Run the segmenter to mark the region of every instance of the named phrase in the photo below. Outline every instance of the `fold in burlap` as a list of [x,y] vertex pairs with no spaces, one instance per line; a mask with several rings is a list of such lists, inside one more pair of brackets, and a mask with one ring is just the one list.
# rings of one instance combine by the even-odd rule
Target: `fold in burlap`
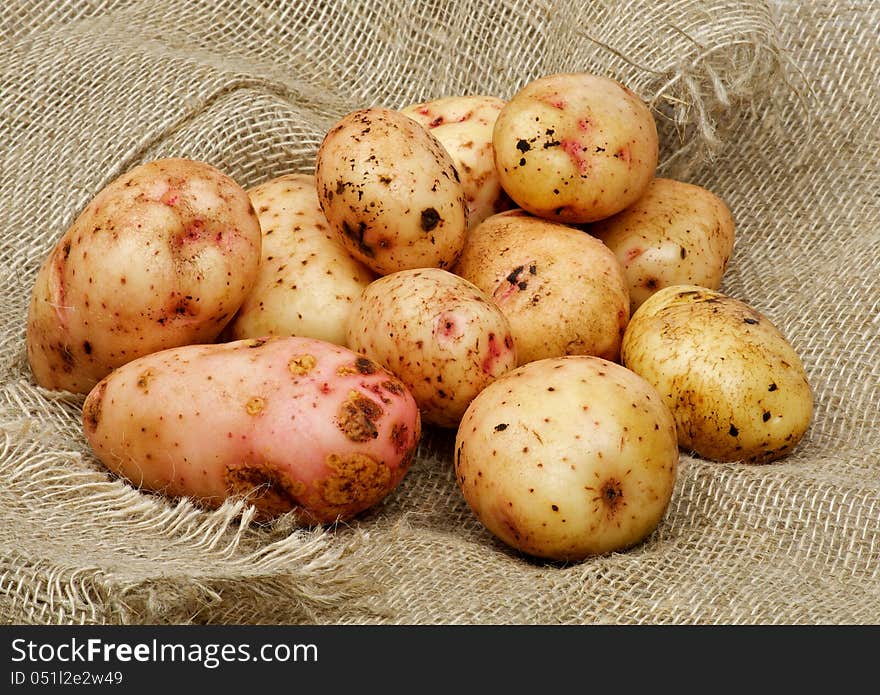
[[[875,3],[841,0],[823,3],[675,0],[578,3],[525,0],[259,2],[12,0],[0,6],[0,122],[3,135],[0,171],[0,375],[0,621],[16,623],[401,623],[848,623],[880,620],[880,359],[880,235],[878,153],[880,149],[880,10]],[[439,96],[480,92],[508,98],[529,79],[562,70],[587,70],[617,77],[653,104],[662,140],[661,172],[704,185],[728,201],[737,222],[737,242],[723,289],[768,314],[803,356],[816,396],[815,424],[792,456],[766,467],[711,463],[685,455],[668,515],[653,537],[635,549],[566,566],[541,564],[505,548],[476,522],[457,490],[451,471],[450,432],[428,431],[411,472],[393,496],[355,522],[323,530],[257,526],[241,502],[212,512],[140,492],[110,477],[88,450],[80,430],[81,397],[39,389],[31,379],[24,352],[25,310],[38,265],[88,200],[110,180],[138,163],[160,156],[185,156],[211,162],[247,187],[287,172],[309,171],[326,128],[347,111],[367,105],[396,107]]]

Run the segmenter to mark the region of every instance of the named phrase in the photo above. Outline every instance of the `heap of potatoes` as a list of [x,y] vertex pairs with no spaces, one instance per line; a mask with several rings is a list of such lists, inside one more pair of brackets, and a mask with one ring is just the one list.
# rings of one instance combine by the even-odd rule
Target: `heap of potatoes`
[[246,192],[225,174],[202,162],[180,159],[153,160],[124,174],[96,195],[52,250],[36,277],[28,318],[27,349],[34,378],[43,387],[83,393],[83,432],[100,461],[141,489],[216,504],[244,495],[267,520],[288,512],[305,525],[344,521],[378,503],[402,481],[426,424],[455,430],[454,470],[462,494],[482,523],[502,541],[528,554],[562,561],[629,548],[658,528],[673,494],[680,449],[714,461],[770,462],[790,452],[809,427],[814,403],[801,360],[780,332],[760,312],[718,291],[733,250],[734,221],[724,201],[697,185],[656,177],[658,138],[653,116],[638,95],[611,79],[582,73],[552,74],[527,84],[507,102],[492,96],[449,97],[396,110],[370,107],[349,113],[328,131],[316,156],[315,175],[283,175]]

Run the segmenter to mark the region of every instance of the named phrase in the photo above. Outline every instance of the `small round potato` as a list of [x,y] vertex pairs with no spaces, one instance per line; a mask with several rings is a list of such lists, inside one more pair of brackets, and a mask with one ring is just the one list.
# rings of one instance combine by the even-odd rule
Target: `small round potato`
[[379,279],[366,288],[353,309],[348,328],[348,345],[396,374],[410,390],[418,404],[425,422],[444,427],[454,427],[473,398],[492,381],[516,365],[516,352],[508,321],[503,314],[481,290],[465,280],[444,270],[429,268],[397,272]]
[[619,358],[620,341],[629,318],[629,296],[623,271],[613,253],[597,239],[579,230],[528,215],[519,209],[494,215],[472,230],[454,272],[473,283],[493,298],[510,322],[520,364],[544,358],[575,354],[589,354],[615,361]]
[[672,285],[689,284],[718,289],[732,253],[734,242],[734,220],[727,205],[716,195],[699,186],[670,179],[655,178],[643,196],[633,204],[616,215],[585,227],[586,231],[600,239],[614,252],[624,269],[628,281],[633,312],[658,289]]
[[563,73],[543,77],[527,84],[504,106],[496,122],[493,137],[498,172],[504,189],[519,206],[535,215],[562,222],[581,223],[602,219],[618,212],[637,200],[653,178],[658,160],[658,135],[653,117],[646,105],[636,94],[614,80],[584,73]]
[[401,112],[371,107],[348,114],[327,133],[317,154],[316,182],[321,208],[348,250],[359,260],[381,275],[407,269],[426,267],[450,268],[458,257],[467,233],[467,207],[460,179],[450,156],[437,139]]
[[494,161],[493,130],[498,114],[505,104],[502,99],[491,96],[462,96],[443,98],[406,107],[402,112],[429,130],[444,147],[451,156],[461,180],[468,206],[468,227],[472,228],[491,215],[512,207],[512,202],[501,186]]
[[134,168],[107,185],[89,203],[50,253],[35,280],[28,317],[27,342],[29,362],[37,383],[47,388],[86,393],[112,370],[136,358],[170,347],[214,341],[235,314],[256,281],[261,251],[261,227],[246,192],[228,176],[208,164],[180,158],[155,160]]
[[330,229],[318,203],[314,177],[303,174],[290,174],[261,184],[248,192],[262,226],[262,261],[256,282],[227,331],[232,340],[270,335],[277,336],[293,335],[318,339],[345,346],[345,326],[353,303],[367,285],[375,279],[375,275],[349,253]]
[[569,562],[631,547],[654,531],[664,516],[673,492],[679,459],[673,417],[656,391],[644,379],[617,364],[587,355],[540,360],[515,369],[488,386],[469,406],[457,432],[454,464],[458,486],[477,517],[493,534],[511,546],[531,555]]
[[640,306],[632,317],[624,337],[622,349],[623,363],[655,386],[675,416],[680,446],[710,460],[761,463],[777,460],[791,451],[804,435],[812,418],[813,398],[800,357],[777,328],[762,314],[740,301],[700,286],[680,285],[661,289]]

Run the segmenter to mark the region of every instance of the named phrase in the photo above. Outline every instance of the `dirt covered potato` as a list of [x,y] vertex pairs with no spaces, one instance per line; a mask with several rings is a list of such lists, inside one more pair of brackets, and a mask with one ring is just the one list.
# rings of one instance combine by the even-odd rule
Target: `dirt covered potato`
[[161,351],[124,365],[100,382],[88,395],[83,406],[83,430],[96,455],[107,467],[140,488],[174,496],[190,496],[212,507],[232,496],[247,495],[264,519],[290,511],[305,525],[346,519],[378,503],[398,485],[408,468],[420,437],[420,419],[415,401],[400,381],[375,363],[342,347],[309,338],[275,337],[211,345],[193,345]]
[[658,289],[672,285],[689,284],[718,289],[732,253],[734,242],[734,221],[728,206],[713,193],[699,186],[671,179],[657,178],[652,181],[644,195],[629,207],[614,216],[585,227],[586,231],[600,239],[614,252],[624,269],[628,282],[633,311]]
[[89,203],[52,250],[36,277],[28,313],[27,336],[28,359],[36,381],[43,387],[86,393],[113,369],[143,355],[176,346],[213,341],[234,315],[256,280],[261,250],[260,225],[246,192],[229,177],[208,164],[184,159],[163,159],[142,164],[108,184]]
[[571,354],[589,354],[616,361],[619,355],[620,341],[629,318],[629,296],[623,271],[613,253],[597,239],[579,230],[531,216],[519,210],[495,214],[469,233],[467,242],[454,271],[486,292],[501,309],[510,322],[520,364],[540,359]]
[[659,525],[671,499],[677,470],[678,452],[673,417],[659,395],[645,380],[619,365],[588,355],[534,361],[504,375],[480,393],[467,410],[457,431],[454,466],[458,485],[477,518],[496,536],[509,545],[531,555],[557,560],[576,561],[592,555],[625,549],[643,540]]
[[452,159],[437,139],[414,121],[399,112],[377,107],[349,113],[327,133],[317,154],[316,181],[320,205],[329,222],[339,234],[343,244],[355,257],[376,272],[382,275],[402,270],[423,267],[451,268],[460,253],[467,230],[467,209],[463,189]]
[[429,268],[397,272],[379,279],[367,287],[355,305],[348,325],[348,345],[384,366],[397,375],[412,392],[426,422],[445,427],[455,427],[471,400],[493,380],[516,365],[516,354],[509,323],[503,314],[482,291],[467,281],[444,270]]
[[494,127],[498,114],[505,103],[502,99],[491,96],[469,96],[447,97],[405,107],[401,112],[427,128],[445,148],[451,157],[460,177],[468,207],[468,225],[471,229],[487,217],[512,207],[512,202],[502,188],[496,170],[492,140]]
[[562,73],[543,77],[527,84],[511,98],[498,116],[493,135],[496,163],[503,187],[518,206],[536,215],[560,222],[579,223],[602,219],[618,212],[637,200],[653,178],[658,158],[658,135],[653,117],[646,105],[636,94],[614,80],[585,73]]
[[371,271],[351,256],[330,228],[318,204],[314,177],[303,174],[291,174],[268,181],[248,192],[262,226],[262,259],[257,281],[226,332],[231,340],[270,335],[292,335],[315,338],[345,346],[345,325],[354,300],[375,277]]
[[812,419],[813,402],[812,394],[801,359],[783,335],[766,317],[741,301],[699,286],[679,285],[659,290],[634,313],[623,339],[622,362],[655,386],[674,414],[680,446],[710,460],[761,463],[776,460],[790,452],[806,432]]

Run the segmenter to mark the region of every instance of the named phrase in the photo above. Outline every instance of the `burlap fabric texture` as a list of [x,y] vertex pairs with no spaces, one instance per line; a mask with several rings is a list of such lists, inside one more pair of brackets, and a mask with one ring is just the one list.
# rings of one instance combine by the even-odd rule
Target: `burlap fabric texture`
[[[630,0],[612,2],[437,0],[274,2],[246,1],[7,0],[0,7],[0,235],[0,521],[0,621],[21,623],[873,623],[880,619],[880,318],[880,175],[880,3],[862,1]],[[39,263],[88,200],[110,180],[138,163],[161,156],[185,156],[210,162],[247,187],[284,173],[312,170],[316,149],[329,126],[345,112],[367,105],[398,106],[443,95],[481,93],[509,97],[529,79],[560,70],[587,70],[618,77],[652,103],[663,140],[661,173],[699,183],[726,199],[737,221],[737,242],[723,289],[766,313],[802,354],[816,395],[815,424],[792,456],[769,466],[719,465],[682,454],[678,483],[666,518],[653,537],[635,549],[566,566],[536,563],[504,547],[477,523],[454,485],[448,433],[428,432],[414,466],[396,493],[360,519],[336,529],[300,530],[284,522],[260,528],[240,504],[211,512],[146,494],[110,477],[90,453],[80,432],[81,397],[39,389],[29,375],[24,348],[26,304]]]

